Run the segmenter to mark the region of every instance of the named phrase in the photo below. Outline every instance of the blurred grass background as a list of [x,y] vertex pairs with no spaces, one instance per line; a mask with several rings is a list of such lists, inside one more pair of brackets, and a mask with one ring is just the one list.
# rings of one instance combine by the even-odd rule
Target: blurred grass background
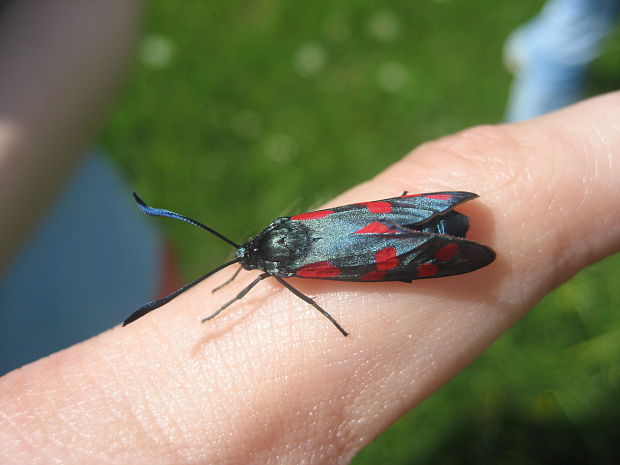
[[[276,216],[311,207],[374,175],[420,143],[476,124],[500,122],[502,118],[510,77],[501,62],[501,47],[510,31],[540,10],[543,1],[460,0],[311,2],[267,0],[210,3],[194,0],[178,3],[154,0],[148,3],[144,35],[130,82],[101,139],[105,150],[121,165],[133,187],[154,205],[175,209],[205,222],[239,241],[261,230]],[[620,463],[620,286],[620,259],[619,255],[589,268],[548,296],[531,315],[509,332],[467,370],[382,435],[356,458],[354,464],[447,464]],[[223,262],[232,253],[225,244],[183,224],[162,221],[162,225],[177,247],[187,280]],[[617,88],[620,74],[620,34],[616,34],[593,70],[592,94]]]

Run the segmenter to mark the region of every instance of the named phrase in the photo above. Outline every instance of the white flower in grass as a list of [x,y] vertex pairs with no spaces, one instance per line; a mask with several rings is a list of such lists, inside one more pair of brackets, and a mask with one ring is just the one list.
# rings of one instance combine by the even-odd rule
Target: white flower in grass
[[255,112],[248,110],[241,112],[234,116],[232,122],[232,127],[235,133],[240,137],[244,139],[254,139],[260,135],[262,125],[260,117]]
[[378,71],[378,84],[385,90],[391,92],[396,92],[401,90],[406,84],[408,80],[409,74],[406,68],[401,63],[395,62],[389,62],[381,65]]
[[299,74],[305,77],[312,76],[318,74],[325,66],[327,58],[327,53],[324,47],[320,44],[316,42],[309,42],[301,46],[297,52],[295,59],[295,66]]
[[279,163],[289,163],[294,158],[296,151],[295,143],[291,137],[285,134],[278,133],[270,136],[266,140],[264,148],[266,156],[273,161]]
[[390,11],[385,10],[374,14],[370,19],[368,23],[368,29],[371,36],[378,40],[387,42],[396,39],[400,33],[401,28],[401,24],[400,20],[396,14]]
[[139,52],[139,57],[143,64],[152,68],[165,68],[170,62],[174,52],[174,45],[169,39],[161,35],[153,34],[145,37],[142,42]]

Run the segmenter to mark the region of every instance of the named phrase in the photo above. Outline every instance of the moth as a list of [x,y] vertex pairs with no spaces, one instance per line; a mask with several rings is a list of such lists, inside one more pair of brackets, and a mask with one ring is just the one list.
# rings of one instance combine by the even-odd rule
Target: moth
[[418,194],[404,193],[398,197],[351,204],[278,218],[257,235],[241,244],[236,243],[208,226],[178,213],[149,206],[134,192],[134,197],[141,210],[148,215],[166,217],[184,221],[210,232],[236,249],[235,258],[214,269],[166,297],[146,304],[137,310],[124,321],[124,326],[167,303],[183,292],[220,270],[236,263],[241,265],[231,278],[214,291],[233,281],[241,270],[262,270],[261,274],[232,299],[201,321],[208,321],[245,295],[263,279],[272,277],[293,293],[323,314],[344,336],[349,335],[336,320],[313,299],[299,291],[283,278],[291,277],[360,282],[410,281],[457,275],[471,272],[492,263],[496,253],[489,247],[466,239],[469,223],[468,217],[453,209],[460,204],[478,197],[475,193],[455,191]]

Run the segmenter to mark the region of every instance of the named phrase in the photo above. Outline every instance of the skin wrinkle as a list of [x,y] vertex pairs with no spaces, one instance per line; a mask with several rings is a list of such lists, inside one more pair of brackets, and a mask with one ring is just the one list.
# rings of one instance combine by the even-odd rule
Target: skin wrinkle
[[[597,183],[606,178],[600,174],[612,173],[617,171],[620,164],[620,157],[613,153],[612,149],[613,145],[608,142],[607,138],[602,135],[597,127],[596,135],[600,135],[601,146],[605,147],[605,156],[606,166],[598,172]],[[612,231],[619,232],[620,230],[620,210],[606,209],[609,220],[606,226],[610,235]],[[620,184],[616,182],[607,176],[607,181],[608,185],[615,188],[615,195],[620,198]],[[620,135],[620,124],[618,124],[616,119],[612,119],[609,125],[613,127],[617,135]],[[620,237],[616,242],[616,247],[620,246]],[[604,208],[602,205],[600,208]]]
[[502,125],[490,126],[492,125],[483,125],[465,129],[453,134],[449,135],[428,143],[430,151],[446,151],[461,156],[466,162],[469,159],[475,159],[479,161],[479,154],[490,152],[492,147],[506,145],[506,143],[516,145],[508,126]]
[[[64,424],[68,424],[73,429],[75,433],[74,437],[82,440],[76,444],[72,443],[69,447],[74,463],[79,463],[78,455],[75,451],[81,443],[90,444],[93,438],[93,433],[89,434],[86,429],[82,416],[93,418],[89,413],[92,404],[96,404],[99,401],[109,405],[108,397],[104,395],[102,387],[95,379],[90,370],[86,369],[86,365],[84,357],[78,356],[75,361],[76,365],[81,373],[82,382],[78,391],[85,390],[89,391],[89,397],[75,403],[70,407],[69,412],[64,413],[73,421],[63,421]],[[72,384],[63,376],[60,377],[66,386],[65,392],[71,392],[71,388]],[[97,459],[101,459],[105,451],[101,451],[97,455]],[[91,387],[94,387],[98,394],[91,393]],[[63,411],[61,410],[60,414],[61,420]]]
[[[146,432],[142,426],[136,411],[134,408],[134,403],[129,400],[131,396],[130,391],[129,393],[126,386],[125,388],[116,390],[121,393],[121,395],[128,400],[125,404],[127,406],[126,411],[126,415],[131,415],[133,427],[129,430],[132,437],[137,436],[137,432],[141,431],[144,436],[146,436]],[[119,366],[122,366],[131,369],[132,365],[129,360],[125,351],[123,350],[119,350],[114,354],[125,363],[113,364],[109,362],[112,367],[115,374],[115,377],[118,381],[118,386],[123,386],[122,380],[122,376],[116,376],[117,371]],[[142,383],[129,383],[125,382],[125,385],[132,389],[142,385]],[[123,418],[122,424],[127,425],[127,418]],[[103,357],[103,350],[99,352],[106,361],[107,357]],[[133,374],[133,370],[126,370],[129,371]]]
[[[253,398],[254,397],[258,398],[265,397],[263,394],[254,392]],[[253,448],[252,444],[259,442],[257,441],[249,441],[251,442],[246,445],[246,448],[250,448],[251,449]],[[254,411],[250,416],[256,416],[258,412]],[[250,392],[246,390],[244,390],[247,392]],[[230,419],[231,421],[234,419]]]
[[[549,160],[549,157],[542,157],[537,147],[547,145],[552,146],[553,139],[545,129],[531,123],[519,123],[515,125],[505,126],[510,137],[510,148],[518,154],[512,163],[509,157],[508,163],[526,168],[523,172],[528,183],[526,184],[529,188],[530,196],[537,194],[541,186],[535,184],[538,174],[541,170],[541,167],[536,165],[531,167],[532,163],[541,163],[541,161]],[[528,131],[523,133],[523,126],[527,126]],[[544,187],[548,187],[550,183],[546,183]]]
[[[149,397],[151,419],[158,432],[156,441],[157,445],[166,450],[172,461],[181,463],[181,459],[185,458],[182,454],[180,449],[185,437],[178,438],[179,429],[176,421],[172,421],[176,418],[175,411],[182,411],[171,408],[172,403],[177,397],[177,390],[173,390],[174,395],[170,396],[166,396],[167,388],[167,382],[166,385],[150,381],[151,387]],[[172,371],[168,366],[164,367],[159,364],[160,370],[164,369],[166,374],[170,374]],[[162,378],[168,379],[168,377],[162,376]]]
[[[20,432],[21,428],[17,425],[24,423],[23,417],[31,418],[35,416],[34,406],[29,398],[30,392],[27,388],[26,373],[24,370],[18,370],[14,372],[16,378],[8,389],[3,389],[3,391],[14,391],[16,386],[23,386],[23,393],[18,394],[12,406],[14,411],[10,415],[3,410],[3,417],[14,420],[12,422]],[[31,446],[33,450],[39,449],[35,445],[37,439],[33,437],[28,443],[32,443]],[[24,404],[28,404],[28,408],[22,408]]]
[[[354,416],[349,413],[355,407],[355,401],[352,394],[357,391],[351,384],[355,378],[354,369],[345,377],[341,377],[342,382],[339,383],[340,389],[338,389],[339,395],[330,396],[324,397],[328,399],[340,399],[336,404],[328,400],[332,405],[332,412],[330,415],[332,422],[325,423],[335,425],[330,429],[337,432],[331,436],[330,449],[332,452],[332,457],[341,457],[347,449],[347,444],[349,443],[350,435],[346,434],[350,420]],[[345,363],[336,359],[336,363],[332,364],[334,369],[339,373],[346,369]],[[347,402],[342,400],[354,399]],[[319,438],[326,435],[318,435]]]
[[[96,371],[92,370],[92,375],[96,383],[102,384],[102,390],[105,395],[111,399],[106,403],[108,411],[117,419],[118,424],[127,424],[127,417],[123,415],[123,412],[116,407],[117,404],[130,406],[131,402],[126,394],[126,389],[116,389],[116,386],[122,386],[122,380],[117,371],[117,366],[105,357],[102,350],[96,350],[96,354],[98,362],[108,367],[102,372],[110,373],[113,378],[111,383],[103,384],[96,376]],[[120,449],[129,445],[124,441],[117,441]],[[131,413],[131,410],[124,409],[124,414]],[[115,395],[110,395],[110,385],[113,391]],[[110,457],[109,462],[113,461],[115,457]],[[119,356],[123,357],[124,355],[121,351]],[[120,403],[117,397],[120,396]],[[132,421],[135,423],[135,416]],[[109,422],[114,424],[114,421]]]
[[[530,194],[522,193],[515,196],[515,198],[534,198],[539,202],[544,201],[545,196],[541,196],[540,186],[549,187],[562,184],[559,180],[559,170],[555,168],[556,164],[556,157],[544,157],[530,155],[523,158],[525,162],[523,171],[524,175],[522,179],[515,179],[517,186],[530,186]],[[532,242],[540,244],[537,254],[542,258],[538,260],[531,260],[532,263],[549,263],[556,267],[563,266],[568,257],[564,258],[566,251],[566,241],[545,241],[546,237],[557,233],[556,215],[544,216],[536,218],[536,226],[540,233]],[[558,201],[560,193],[551,189],[547,189],[546,194],[550,198],[547,202],[550,211],[565,211],[563,200]],[[541,172],[552,173],[551,180],[547,184],[537,182]],[[545,134],[545,138],[553,147],[556,137],[549,137]],[[554,248],[553,252],[549,254],[549,247]],[[560,150],[555,151],[559,153],[564,153]],[[524,225],[529,224],[529,220]]]
[[[190,384],[190,377],[182,364],[180,354],[176,352],[176,347],[163,331],[161,327],[156,326],[154,328],[158,341],[163,341],[169,349],[167,352],[172,355],[178,370],[174,370],[175,366],[167,364],[165,366],[166,371],[169,375],[169,379],[176,380],[176,386],[175,393],[183,392],[185,400],[190,405],[184,408],[193,412],[201,412],[199,405],[195,402],[186,386]],[[192,438],[186,434],[186,430],[180,422],[176,421],[171,422],[177,433],[181,438],[181,443],[191,444]],[[179,409],[170,408],[171,413],[177,410],[183,410],[183,402],[179,402],[176,394],[168,403],[177,405]],[[178,448],[174,448],[178,459],[186,458]],[[168,399],[165,394],[161,394],[163,399]],[[176,415],[171,415],[170,418],[176,419]],[[173,447],[174,443],[171,439],[170,443]],[[204,413],[202,417],[204,420]]]
[[[606,178],[603,174],[613,172],[613,161],[615,158],[612,152],[610,144],[607,144],[607,139],[603,134],[598,126],[594,126],[592,133],[592,137],[597,139],[597,145],[605,148],[603,161],[598,158],[594,158],[593,169],[593,176],[592,183],[585,186],[584,198],[590,196],[594,185],[597,185],[602,182],[606,182],[611,187],[613,187],[611,180]],[[597,212],[596,217],[601,219],[601,226],[608,231],[610,239],[614,234],[614,232],[619,230],[619,216],[616,212],[616,218],[613,218],[614,212],[606,208],[603,202],[597,205]],[[617,193],[620,195],[620,188]]]
[[[509,184],[515,179],[520,179],[514,169],[522,166],[518,163],[508,161],[512,169],[506,174],[507,161],[494,154],[505,151],[502,147],[508,143],[513,148],[511,132],[498,125],[492,132],[489,127],[474,128],[422,145],[423,150],[417,149],[403,161],[409,161],[418,168],[418,162],[421,157],[432,159],[433,163],[429,168],[439,168],[431,171],[430,176],[424,173],[424,180],[432,185],[439,183],[445,185],[449,188],[455,184],[453,180],[454,174],[460,172],[467,173],[484,171],[495,173],[501,173],[501,179],[496,176],[492,180],[500,181],[486,186],[486,191],[493,191],[504,185]],[[475,144],[481,133],[486,142],[490,132],[497,134],[497,138],[492,138],[494,144],[486,143],[482,150]],[[462,133],[466,136],[465,141],[453,141],[459,138]],[[476,188],[471,189],[483,195],[487,194]],[[447,153],[453,156],[447,160],[443,159]],[[450,171],[447,177],[445,171],[449,165]],[[491,150],[492,145],[499,145],[497,149]],[[435,160],[440,163],[437,167]],[[495,168],[493,162],[498,166]]]
[[[141,441],[148,440],[154,442],[153,446],[156,446],[156,442],[152,441],[150,433],[145,423],[145,418],[146,416],[144,412],[149,410],[148,405],[151,401],[143,379],[141,379],[140,382],[131,384],[134,392],[138,394],[134,396],[141,401],[136,404],[134,403],[130,404],[130,410],[136,421],[136,424],[142,433]],[[143,347],[144,345],[143,330],[140,330],[134,335],[139,347]],[[134,360],[127,360],[127,366],[130,368],[134,368]],[[136,371],[137,374],[140,371]]]
[[[139,395],[136,397],[141,400],[142,409],[136,411],[135,416],[141,426],[145,423],[149,428],[141,427],[144,433],[143,437],[149,441],[157,450],[161,450],[162,443],[166,437],[165,433],[157,418],[159,412],[157,407],[160,403],[156,401],[155,396],[152,396],[149,387],[159,393],[158,384],[153,382],[152,377],[141,379],[141,383],[137,383]],[[138,336],[140,342],[139,346],[148,347],[144,337],[146,332],[139,331]],[[158,365],[153,363],[152,359],[156,354],[146,351],[147,355],[152,361],[146,365],[152,367]],[[174,454],[173,450],[168,450],[166,455]],[[160,432],[159,436],[156,431]]]
[[[23,430],[13,421],[11,416],[7,415],[4,411],[0,411],[1,416],[4,420],[9,422],[9,426],[13,428],[16,432],[18,437],[12,441],[17,444],[20,441],[28,447],[32,452],[31,454],[33,457],[39,455],[42,451],[42,447],[37,445],[36,444],[36,438],[34,437],[31,438],[27,436]],[[24,412],[20,412],[15,416],[20,416],[24,415]],[[21,395],[20,399],[24,397]],[[29,452],[28,450],[23,452]]]
[[[265,403],[267,403],[267,404],[272,401],[269,397],[264,395],[264,393],[256,393],[255,392],[254,397],[261,398],[265,399]],[[278,363],[274,364],[270,365],[272,366],[277,366],[280,364]],[[272,422],[276,421],[280,422],[279,421],[278,419],[273,419]],[[251,441],[259,443],[261,441]],[[286,366],[289,364],[284,364],[282,365]],[[263,438],[263,443],[265,439],[266,438]]]
[[[523,161],[523,169],[524,179],[515,179],[516,186],[523,185],[528,187],[528,191],[519,193],[519,195],[524,195],[522,203],[531,202],[539,202],[547,206],[555,194],[553,187],[558,178],[558,173],[554,157],[541,157],[540,154],[529,154]],[[538,225],[544,227],[545,222],[552,219],[553,215],[546,215],[538,218]],[[541,172],[547,173],[547,177],[546,182],[542,183],[539,180]],[[522,181],[527,180],[527,185]]]
[[[350,378],[353,382],[357,382],[358,385],[364,383],[359,383],[359,379],[363,377],[358,375],[363,371],[366,373],[365,376],[371,378],[378,378],[384,380],[381,385],[386,386],[390,384],[388,380],[398,377],[399,373],[391,371],[384,375],[372,375],[376,371],[383,372],[381,361],[369,365],[370,358],[366,352],[360,355],[360,359],[357,370]],[[367,406],[366,397],[372,398],[376,388],[368,385],[366,388],[359,391],[356,397],[361,400],[357,402],[353,401],[353,405],[359,404],[362,408],[354,407],[354,409],[357,413],[351,417],[352,419],[361,418],[367,418],[366,410]],[[346,436],[350,439],[359,436],[359,431],[360,420],[349,421],[346,425],[348,432]],[[402,401],[396,399],[389,404],[383,407],[388,410],[403,411],[404,407]],[[377,346],[374,353],[377,357],[382,353],[383,347]],[[389,359],[391,355],[383,353]],[[352,385],[351,392],[356,392]],[[366,359],[366,363],[362,362]]]
[[[97,394],[93,396],[76,403],[75,406],[81,406],[88,407],[88,403],[92,401],[94,396],[95,399],[100,399],[105,405],[104,411],[111,412],[114,416],[114,404],[107,393],[103,384],[98,381],[95,375],[98,370],[88,370],[86,364],[84,357],[77,357],[77,365],[83,374],[84,380],[84,385],[91,386],[96,390]],[[88,408],[81,409],[86,416],[89,416]],[[97,360],[100,360],[100,356],[95,359],[94,367],[98,367]],[[67,391],[71,385],[67,382]],[[117,415],[116,417],[120,419]]]
[[261,442],[265,441],[273,447],[278,441],[281,436],[278,432],[285,431],[284,428],[277,426],[286,424],[282,419],[286,417],[285,412],[287,411],[286,392],[277,391],[278,395],[276,397],[276,390],[271,388],[280,385],[277,381],[269,377],[269,381],[263,385],[257,385],[254,389],[243,391],[252,404],[257,406],[251,409],[251,416],[258,419],[264,418],[264,414],[260,416],[266,407],[274,402],[278,403],[278,408],[271,411],[268,418],[264,420],[272,429],[266,428],[266,432],[255,432],[245,436],[251,439],[246,446],[250,451],[260,447]]
[[[220,361],[222,357],[219,353],[227,354],[225,347],[223,351],[218,350],[222,345],[222,339],[218,338],[215,342],[218,353],[212,353],[206,356],[205,360],[210,362],[204,366],[205,379],[213,379],[214,383],[214,387],[209,389],[206,401],[208,402],[207,409],[212,415],[215,414],[217,421],[211,429],[216,431],[211,433],[208,439],[211,448],[217,448],[218,438],[225,438],[227,430],[232,432],[238,430],[236,424],[240,414],[235,411],[231,416],[229,407],[226,402],[221,405],[217,403],[217,396],[211,397],[211,392],[230,392],[230,385],[222,383],[226,380],[225,373],[229,372],[234,375],[234,366],[225,359]],[[241,435],[241,439],[240,446],[244,447],[248,437]],[[246,405],[248,398],[246,395],[241,400],[242,405]],[[247,414],[244,410],[243,415],[251,419],[251,414]],[[222,366],[221,370],[218,370],[218,365]],[[219,440],[221,444],[227,442]],[[247,379],[253,379],[250,375]],[[224,370],[225,374],[220,371]],[[230,365],[230,369],[226,368]]]
[[[594,244],[585,245],[589,250],[583,250],[583,246],[577,247],[575,241],[570,238],[576,235],[571,232],[575,217],[592,217],[591,223],[596,222],[600,216],[594,213],[587,203],[588,196],[592,194],[592,189],[598,186],[598,178],[595,171],[598,157],[592,157],[587,165],[585,161],[588,153],[600,153],[592,135],[596,130],[596,125],[591,125],[588,132],[578,139],[579,146],[575,147],[575,141],[563,128],[554,132],[555,156],[551,159],[562,158],[561,169],[554,170],[553,174],[565,173],[569,167],[568,175],[579,179],[559,179],[549,183],[560,187],[556,190],[558,197],[564,185],[568,191],[577,194],[581,191],[570,187],[578,183],[582,185],[583,192],[579,197],[567,203],[559,202],[551,205],[551,209],[556,209],[564,214],[564,222],[568,227],[561,228],[554,225],[554,233],[561,235],[560,239],[551,242],[556,249],[555,255],[559,262],[556,266],[563,267],[572,260],[578,261],[581,256],[586,257],[593,257]],[[565,154],[576,152],[581,156],[573,156],[567,159]],[[577,162],[580,166],[574,167]]]
[[345,379],[346,385],[344,392],[352,393],[347,396],[350,401],[351,408],[350,409],[353,413],[347,421],[344,417],[339,423],[341,434],[346,442],[350,441],[357,435],[356,428],[359,423],[359,418],[366,418],[366,412],[367,408],[365,399],[369,397],[368,392],[372,390],[372,386],[365,386],[361,383],[362,389],[356,388],[356,385],[360,385],[359,380],[364,378],[364,376],[372,376],[373,372],[383,365],[381,361],[378,357],[378,349],[369,355],[367,351],[354,355],[358,361],[351,374]]
[[[344,413],[347,403],[340,403],[341,407],[335,410],[332,405],[328,419],[323,415],[312,415],[313,412],[319,412],[324,409],[320,405],[325,403],[323,401],[318,405],[314,405],[310,411],[298,410],[293,414],[293,421],[289,421],[290,424],[298,424],[304,420],[310,413],[313,418],[313,422],[307,426],[307,430],[316,430],[315,434],[311,436],[324,447],[337,451],[329,455],[341,455],[341,452],[346,448],[341,442],[341,438],[337,435],[329,435],[330,425],[338,425],[335,429],[340,430],[342,424],[347,417]],[[293,444],[299,441],[297,437],[299,430],[292,430],[285,435],[282,439],[291,438],[288,442]],[[284,411],[280,416],[281,419],[285,419],[290,415]],[[328,399],[340,396],[326,396],[327,400]],[[323,392],[323,387],[319,385],[318,389]],[[316,378],[316,376],[311,376],[310,379]],[[301,389],[298,392],[304,393]],[[319,366],[315,363],[314,366]],[[283,421],[284,425],[287,422]],[[327,426],[327,431],[324,430]]]
[[179,459],[182,458],[186,459],[181,463],[192,462],[191,458],[197,455],[196,445],[202,440],[196,429],[198,425],[204,424],[208,424],[206,414],[196,400],[190,396],[188,391],[188,405],[184,406],[183,403],[178,402],[179,397],[175,397],[175,402],[168,405],[178,405],[179,409],[169,408],[170,413],[179,412],[190,412],[184,415],[191,421],[183,422],[179,422],[177,415],[169,415],[175,427],[175,435],[169,434],[169,440],[171,445],[175,446],[175,452]]
[[[47,428],[46,421],[43,413],[39,407],[35,404],[35,397],[42,397],[34,390],[29,389],[32,383],[29,376],[25,375],[24,377],[25,395],[23,398],[29,406],[27,410],[30,414],[29,417],[32,418],[32,417],[36,418],[38,428],[35,430],[43,433],[43,437],[49,438],[55,446],[60,445],[55,441],[55,437],[51,434],[51,430]],[[50,455],[42,448],[36,448],[39,450],[45,455]],[[51,398],[50,394],[45,397]]]
[[[61,438],[56,430],[47,428],[46,421],[42,416],[48,414],[48,410],[51,410],[52,406],[47,406],[47,408],[34,407],[34,413],[39,418],[45,432],[44,436],[50,439],[54,447],[52,450],[42,452],[49,459],[53,459],[52,451],[57,450],[67,450],[70,458],[69,463],[75,463],[75,454],[70,441],[74,439],[75,434],[68,438],[63,437]],[[55,386],[51,389],[38,396],[39,399],[30,398],[34,402],[42,398],[49,399],[56,399],[58,393],[63,393],[63,397],[72,397],[72,393],[68,384],[66,390],[61,386]],[[77,433],[76,427],[69,421],[65,421],[70,418],[65,414],[68,407],[58,406],[58,410],[53,414],[57,419],[62,421],[68,428]],[[53,366],[53,372],[57,375],[53,377],[58,384],[65,383],[66,380],[61,371],[65,368],[65,363],[58,363]]]
[[243,460],[242,457],[254,456],[254,460],[251,460],[250,463],[261,463],[263,459],[257,460],[260,456],[259,450],[263,450],[268,451],[277,450],[278,440],[280,436],[275,428],[269,428],[273,423],[270,417],[270,421],[264,423],[264,427],[261,431],[257,431],[254,435],[250,436],[249,444],[244,445],[245,451],[237,450],[237,460]]

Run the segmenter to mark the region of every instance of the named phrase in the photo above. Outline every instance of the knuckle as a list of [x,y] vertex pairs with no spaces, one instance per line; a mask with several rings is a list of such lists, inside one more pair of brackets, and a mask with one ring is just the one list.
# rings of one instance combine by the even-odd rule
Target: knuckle
[[414,164],[418,170],[421,165],[435,172],[432,177],[437,179],[437,173],[441,173],[449,182],[451,177],[461,180],[467,178],[479,182],[480,177],[483,177],[488,190],[504,188],[520,180],[530,178],[528,164],[528,153],[527,146],[520,140],[515,137],[507,125],[480,125],[459,132],[424,144],[416,149],[404,162]]

